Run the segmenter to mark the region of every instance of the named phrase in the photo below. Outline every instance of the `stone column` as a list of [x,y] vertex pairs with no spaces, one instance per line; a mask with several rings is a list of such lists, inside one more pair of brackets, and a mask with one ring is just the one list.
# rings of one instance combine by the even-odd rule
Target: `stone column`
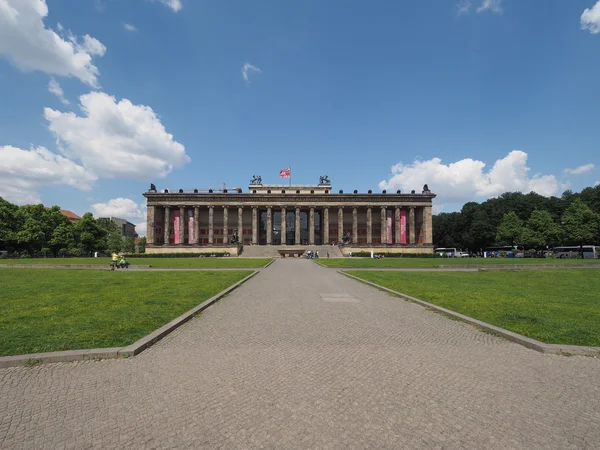
[[352,243],[354,244],[358,244],[358,208],[354,207],[352,211],[352,221],[353,219],[352,226]]
[[237,227],[238,231],[238,243],[244,244],[243,243],[243,207],[239,205],[238,210],[238,223]]
[[155,212],[156,206],[147,206],[147,220],[146,243],[148,245],[153,245],[155,242]]
[[228,208],[227,206],[223,206],[223,244],[228,244]]
[[214,206],[209,206],[209,220],[208,227],[209,225],[208,236],[208,243],[209,245],[213,245],[214,241]]
[[425,244],[432,244],[432,206],[425,206],[423,210],[423,224],[425,228],[425,232],[424,241]]
[[267,245],[272,245],[272,227],[273,229],[272,222],[272,209],[271,207],[267,207],[267,214],[266,235],[266,241]]
[[338,243],[343,241],[343,220],[344,218],[343,207],[339,207],[338,210]]
[[282,206],[281,211],[281,245],[286,245],[287,243],[287,227],[286,208]]
[[300,238],[301,234],[300,233],[300,208],[296,206],[295,211],[295,245],[301,245]]
[[258,242],[258,229],[257,225],[258,213],[258,209],[255,205],[252,208],[252,244],[257,246]]
[[170,207],[166,205],[165,210],[164,231],[164,244],[167,245],[169,244],[170,221]]
[[314,215],[314,207],[310,207],[309,212],[309,245],[314,245],[315,241],[315,235],[314,230],[315,226]]
[[394,244],[400,244],[400,237],[401,233],[400,226],[400,218],[401,214],[400,207],[396,207],[395,210],[395,225],[394,240]]
[[368,206],[367,211],[367,236],[366,241],[367,239],[367,244],[372,244],[372,208]]
[[415,226],[416,228],[415,221],[415,207],[410,207],[409,212],[409,243],[411,244],[415,244]]
[[185,241],[185,229],[186,225],[185,214],[185,206],[180,206],[180,213],[179,230],[180,240],[179,245],[183,245]]
[[382,206],[381,209],[381,244],[383,245],[387,243],[387,210],[385,206]]
[[323,210],[323,242],[325,245],[329,245],[329,207],[324,207]]
[[199,223],[200,210],[198,206],[195,207],[194,208],[194,240],[193,244],[194,244],[198,245],[200,241],[199,232],[200,228]]

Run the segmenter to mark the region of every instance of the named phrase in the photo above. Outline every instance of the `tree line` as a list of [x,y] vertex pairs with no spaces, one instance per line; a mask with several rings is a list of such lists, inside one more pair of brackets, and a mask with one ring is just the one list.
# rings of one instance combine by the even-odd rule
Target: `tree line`
[[540,250],[560,245],[600,244],[600,185],[588,187],[577,193],[567,190],[559,197],[545,197],[533,192],[526,194],[515,192],[509,192],[481,203],[473,202],[466,203],[459,212],[443,213],[433,216],[433,240],[436,247],[458,248],[477,253],[483,248],[497,246],[518,246],[530,250]]
[[[113,221],[104,218],[95,219],[91,213],[87,213],[75,224],[62,214],[58,206],[46,207],[42,204],[19,206],[11,203],[0,197],[0,250],[5,251],[10,255],[49,256],[93,256],[94,252],[105,253],[120,252],[135,253],[135,243],[133,238],[129,237],[123,239],[118,227]],[[139,245],[140,251],[144,249],[145,238],[141,238]]]

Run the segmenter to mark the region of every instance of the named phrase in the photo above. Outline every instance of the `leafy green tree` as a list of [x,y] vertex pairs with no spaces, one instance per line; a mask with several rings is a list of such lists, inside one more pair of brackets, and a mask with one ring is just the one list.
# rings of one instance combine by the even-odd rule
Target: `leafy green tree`
[[107,242],[107,250],[111,253],[120,253],[123,249],[123,240],[120,233],[116,232],[112,232],[108,235]]
[[75,246],[75,242],[74,225],[67,221],[67,223],[62,223],[55,228],[49,241],[50,246],[53,250],[54,255],[58,254],[59,250],[64,248],[66,249],[71,248]]
[[145,253],[146,241],[147,243],[146,237],[141,237],[138,243],[138,252],[141,253]]
[[19,212],[24,218],[23,223],[16,234],[16,240],[21,249],[27,250],[30,254],[34,253],[46,244],[45,239],[45,234],[40,221],[32,215],[31,216],[24,206]]
[[87,213],[76,223],[75,228],[76,234],[79,245],[84,254],[92,257],[93,251],[105,251],[107,246],[106,237],[107,233],[103,228],[99,226],[91,213]]
[[529,248],[542,249],[551,244],[559,243],[561,235],[561,230],[558,224],[554,221],[550,212],[543,210],[535,210],[532,214],[527,223],[522,236],[522,243]]
[[97,218],[96,221],[97,225],[103,229],[109,234],[115,232],[120,232],[120,230],[117,224],[111,220],[107,218]]
[[600,226],[600,216],[596,213],[579,198],[572,202],[562,217],[562,224],[565,237],[567,243],[579,245],[592,243],[593,238],[597,236]]
[[135,253],[135,242],[133,238],[128,236],[123,241],[123,246],[122,248],[124,252],[128,254],[132,254]]
[[501,223],[496,232],[496,240],[499,245],[509,245],[513,246],[521,243],[521,240],[523,232],[523,222],[514,211],[512,211],[505,214]]
[[16,217],[19,207],[7,201],[0,197],[0,250],[13,250],[16,244],[16,234],[18,230]]

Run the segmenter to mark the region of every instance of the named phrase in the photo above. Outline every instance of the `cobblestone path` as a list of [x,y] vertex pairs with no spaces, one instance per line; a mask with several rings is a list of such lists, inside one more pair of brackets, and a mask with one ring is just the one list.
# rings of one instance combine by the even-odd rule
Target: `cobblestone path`
[[280,449],[439,448],[488,448],[545,449],[598,448],[600,441],[600,359],[544,355],[492,336],[342,276],[305,260],[278,260],[238,290],[141,355],[128,360],[89,361],[0,370],[0,448],[99,448],[276,448]]

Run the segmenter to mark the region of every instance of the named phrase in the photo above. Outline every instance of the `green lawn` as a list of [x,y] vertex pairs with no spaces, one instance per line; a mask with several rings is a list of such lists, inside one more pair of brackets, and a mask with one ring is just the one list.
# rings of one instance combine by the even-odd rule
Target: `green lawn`
[[[152,267],[169,268],[249,268],[262,267],[271,261],[271,258],[224,258],[222,257],[216,258],[141,258],[130,258],[129,261],[132,265],[151,265]],[[108,267],[111,259],[107,257],[100,258],[42,258],[20,259],[0,259],[0,264],[37,264],[70,265],[104,265]]]
[[231,271],[184,272],[126,272],[38,269],[1,269],[0,274],[0,356],[77,349],[127,346],[250,274],[249,270]]
[[329,267],[350,268],[417,268],[421,267],[430,268],[438,267],[441,265],[479,265],[502,264],[594,264],[600,264],[600,259],[591,260],[571,259],[557,259],[549,258],[545,259],[529,258],[386,258],[382,259],[360,258],[334,258],[326,259],[319,259],[318,262]]
[[600,346],[600,271],[585,269],[550,269],[548,270],[521,271],[445,272],[403,272],[351,270],[347,273],[414,297],[535,339],[546,343],[594,346]]

